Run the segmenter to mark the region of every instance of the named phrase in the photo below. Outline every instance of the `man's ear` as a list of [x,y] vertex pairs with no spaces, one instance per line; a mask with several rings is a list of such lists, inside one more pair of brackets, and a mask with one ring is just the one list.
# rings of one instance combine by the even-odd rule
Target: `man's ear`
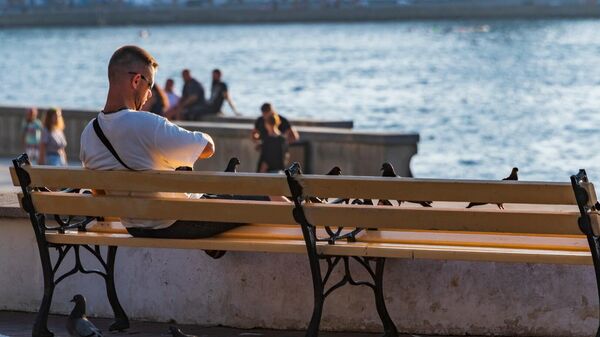
[[129,82],[130,87],[135,90],[136,89],[137,89],[141,81],[141,76],[138,74],[134,74],[136,75],[132,75]]

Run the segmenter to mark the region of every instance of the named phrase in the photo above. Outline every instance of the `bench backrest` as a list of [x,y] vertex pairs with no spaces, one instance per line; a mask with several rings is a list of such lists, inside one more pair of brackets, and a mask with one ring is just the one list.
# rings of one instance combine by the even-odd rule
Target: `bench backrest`
[[[154,171],[137,172],[125,171],[95,171],[78,168],[63,168],[22,165],[33,205],[37,213],[160,219],[199,220],[212,221],[281,224],[294,225],[298,223],[293,214],[294,205],[290,203],[229,200],[196,200],[153,197],[110,196],[93,196],[85,194],[36,191],[35,187],[62,188],[75,188],[120,191],[212,193],[246,195],[291,196],[290,183],[299,188],[303,199],[309,196],[345,198],[434,201],[432,208],[406,206],[396,207],[361,205],[304,203],[301,207],[308,222],[315,226],[341,226],[346,227],[524,233],[570,235],[582,235],[578,224],[579,212],[572,185],[568,183],[505,181],[450,180],[289,174],[289,179],[282,175],[270,174],[208,172]],[[522,204],[503,210],[484,208],[464,208],[469,201],[492,203]],[[587,206],[592,207],[596,201],[593,185],[587,181],[579,181],[588,194]],[[11,171],[14,184],[20,186],[17,172],[14,167]]]

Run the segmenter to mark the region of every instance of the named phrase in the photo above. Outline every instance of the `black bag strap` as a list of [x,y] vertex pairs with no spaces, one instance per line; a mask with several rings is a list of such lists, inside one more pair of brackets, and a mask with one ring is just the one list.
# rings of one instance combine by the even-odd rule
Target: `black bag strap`
[[135,171],[135,170],[126,165],[121,159],[112,145],[106,137],[101,129],[98,121],[96,117],[93,121],[93,127],[95,131],[95,132],[99,138],[105,146],[118,161],[121,165],[128,169],[128,170]]

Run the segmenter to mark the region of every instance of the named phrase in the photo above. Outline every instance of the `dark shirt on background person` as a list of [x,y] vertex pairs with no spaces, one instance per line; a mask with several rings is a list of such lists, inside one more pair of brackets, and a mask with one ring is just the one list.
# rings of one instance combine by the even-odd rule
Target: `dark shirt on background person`
[[259,171],[262,172],[276,173],[285,170],[286,159],[288,151],[288,146],[286,138],[280,134],[277,135],[268,135],[262,139],[262,142],[260,158]]
[[[260,139],[263,140],[269,135],[265,126],[265,120],[263,116],[261,116],[256,119],[254,127],[257,130],[260,136]],[[287,131],[291,129],[291,125],[289,121],[284,117],[280,115],[278,115],[280,120],[280,125],[279,123],[278,128],[281,134],[285,134]]]
[[210,114],[216,114],[220,113],[227,94],[228,90],[227,84],[225,82],[217,81],[213,81],[211,88],[211,97],[209,103],[210,110]]
[[192,96],[196,96],[197,98],[195,102],[184,108],[186,109],[185,114],[186,119],[195,119],[199,116],[203,114],[206,107],[205,93],[202,84],[195,79],[192,78],[185,82],[183,87],[181,101],[185,101],[188,97]]

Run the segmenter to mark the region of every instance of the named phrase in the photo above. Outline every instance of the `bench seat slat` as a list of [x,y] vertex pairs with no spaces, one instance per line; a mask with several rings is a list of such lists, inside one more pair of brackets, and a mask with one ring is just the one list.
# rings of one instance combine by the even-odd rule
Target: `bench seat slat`
[[[351,244],[340,242],[333,245],[319,243],[317,249],[320,254],[347,256],[383,257],[394,258],[458,260],[481,261],[577,264],[592,264],[591,254],[587,252],[532,249],[520,249],[431,245],[375,243],[356,242]],[[69,232],[62,234],[49,232],[45,235],[49,243],[66,244],[111,245],[127,247],[163,248],[182,249],[201,249],[264,252],[291,253],[306,254],[306,249],[304,240],[248,239],[217,237],[206,239],[189,240],[181,239],[159,239],[133,238],[127,234],[92,233],[88,232]]]
[[357,239],[361,242],[403,244],[444,245],[472,247],[487,247],[521,249],[532,249],[551,250],[572,251],[589,252],[589,247],[585,236],[547,236],[498,233],[497,234],[468,232],[396,231],[389,231],[369,231]]
[[[570,183],[467,180],[455,180],[338,176],[304,175],[297,178],[304,188],[305,194],[323,197],[339,197],[404,200],[460,201],[548,204],[576,204]],[[84,188],[120,191],[173,192],[240,194],[254,195],[259,191],[263,195],[290,195],[285,175],[272,174],[208,172],[156,171],[133,172],[129,171],[97,171],[80,168],[60,168],[44,166],[25,166],[24,169],[29,173],[33,186]],[[13,168],[11,168],[13,183],[18,187],[18,182]]]
[[[357,242],[374,243],[407,244],[477,247],[554,250],[587,252],[590,248],[584,235],[573,236],[565,236],[508,234],[465,232],[421,231],[382,230],[374,231],[370,230],[359,233]],[[245,239],[303,240],[303,236],[299,226],[289,225],[256,224],[251,224],[232,229],[219,235],[220,238]],[[111,223],[105,223],[101,222],[88,228],[88,232],[127,234],[126,230],[119,222]],[[325,229],[317,228],[317,237],[326,237]]]

